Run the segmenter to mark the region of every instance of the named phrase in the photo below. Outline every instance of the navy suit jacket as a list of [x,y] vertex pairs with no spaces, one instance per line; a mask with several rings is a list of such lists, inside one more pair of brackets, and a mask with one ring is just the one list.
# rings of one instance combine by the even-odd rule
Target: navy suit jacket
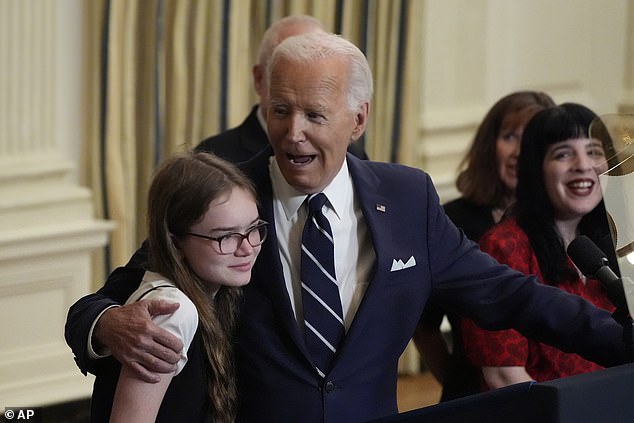
[[[244,288],[244,301],[236,348],[239,383],[239,422],[361,422],[396,413],[397,363],[419,320],[430,293],[447,309],[472,318],[488,329],[516,328],[526,335],[553,344],[566,351],[574,351],[605,366],[625,363],[622,327],[606,312],[575,296],[542,284],[498,263],[465,237],[445,215],[429,176],[420,170],[399,165],[358,160],[349,153],[347,159],[356,197],[368,226],[376,255],[376,262],[364,297],[330,371],[323,381],[318,377],[311,363],[285,287],[276,237],[267,238],[253,270],[252,281]],[[67,341],[75,353],[78,364],[83,371],[90,371],[95,364],[86,355],[87,334],[93,320],[105,306],[123,301],[138,284],[138,272],[131,266],[117,269],[98,293],[82,298],[70,309],[66,331]],[[268,173],[269,149],[242,166],[256,184],[260,202],[260,216],[271,223],[270,233],[276,233],[272,209],[272,190]],[[414,266],[398,266],[412,259],[416,261]]]

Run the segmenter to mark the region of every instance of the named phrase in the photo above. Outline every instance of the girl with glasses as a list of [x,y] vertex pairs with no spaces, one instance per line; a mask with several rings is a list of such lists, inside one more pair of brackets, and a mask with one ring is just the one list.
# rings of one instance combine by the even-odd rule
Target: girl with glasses
[[148,235],[149,257],[141,286],[128,298],[127,303],[143,300],[158,299],[181,304],[172,315],[154,316],[154,321],[178,336],[184,345],[175,373],[162,375],[159,383],[146,383],[134,377],[129,369],[112,360],[97,374],[91,406],[91,421],[133,422],[233,422],[235,417],[236,390],[232,348],[232,336],[236,325],[240,287],[250,282],[252,268],[267,234],[266,222],[259,219],[255,191],[250,181],[232,164],[206,153],[190,153],[171,158],[161,165],[154,177],[148,194]]

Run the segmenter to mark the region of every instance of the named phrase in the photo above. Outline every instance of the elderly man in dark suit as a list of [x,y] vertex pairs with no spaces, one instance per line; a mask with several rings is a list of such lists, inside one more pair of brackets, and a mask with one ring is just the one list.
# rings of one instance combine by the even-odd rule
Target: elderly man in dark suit
[[[275,47],[287,37],[313,31],[325,31],[321,22],[311,16],[303,15],[291,15],[278,20],[267,29],[260,44],[257,61],[252,70],[253,83],[260,102],[254,106],[249,114],[240,125],[216,135],[206,138],[195,149],[199,151],[211,152],[229,161],[236,163],[247,161],[268,146],[268,139],[263,111],[266,107],[268,91],[268,85],[264,76],[267,65]],[[359,158],[368,159],[367,155],[362,145],[358,143],[349,145],[349,151]]]
[[[351,43],[337,35],[313,32],[287,39],[276,48],[269,69],[270,84],[267,117],[271,147],[242,166],[256,184],[262,218],[269,222],[272,235],[263,245],[249,284],[245,288],[236,352],[239,380],[239,422],[361,422],[396,413],[397,362],[414,331],[431,292],[445,308],[469,317],[488,329],[515,328],[524,333],[607,366],[625,363],[627,355],[622,341],[623,329],[610,315],[578,297],[548,286],[496,262],[465,237],[445,215],[429,176],[420,170],[400,165],[360,160],[346,152],[347,145],[362,136],[368,120],[373,79],[365,56]],[[143,301],[119,308],[120,301],[136,287],[140,254],[128,265],[115,271],[101,290],[78,301],[70,310],[66,335],[81,368],[88,372],[96,361],[95,347],[105,346],[122,362],[148,381],[158,376],[153,372],[170,371],[180,352],[180,342],[151,324],[150,315],[170,312],[174,306]],[[310,285],[304,271],[306,254],[313,251],[302,235],[304,225],[317,225],[334,246],[334,271],[321,267],[328,280],[320,289]],[[312,319],[316,298],[327,317],[343,326],[343,337],[335,339]],[[323,362],[312,347],[317,338],[332,355]],[[315,290],[335,287],[338,296],[327,299]],[[326,196],[326,203],[313,207],[312,199]]]

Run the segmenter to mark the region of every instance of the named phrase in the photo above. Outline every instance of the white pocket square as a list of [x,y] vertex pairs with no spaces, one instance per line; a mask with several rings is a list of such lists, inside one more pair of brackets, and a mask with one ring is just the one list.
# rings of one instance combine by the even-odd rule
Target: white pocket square
[[408,268],[413,267],[417,264],[416,263],[414,256],[412,256],[404,263],[402,259],[393,259],[393,261],[392,266],[390,270],[391,272],[398,271]]

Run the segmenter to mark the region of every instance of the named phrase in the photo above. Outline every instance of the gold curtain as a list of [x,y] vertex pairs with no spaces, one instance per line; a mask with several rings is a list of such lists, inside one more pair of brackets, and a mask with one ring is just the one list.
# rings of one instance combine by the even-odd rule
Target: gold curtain
[[87,2],[86,22],[90,38],[87,68],[90,83],[87,115],[91,116],[88,133],[90,157],[86,159],[98,209],[118,226],[112,234],[108,269],[124,263],[145,237],[145,197],[153,170],[159,161],[175,152],[190,148],[206,137],[238,124],[243,120],[256,100],[251,80],[251,69],[262,34],[271,22],[290,14],[310,14],[322,21],[329,30],[341,33],[365,50],[374,74],[375,92],[365,144],[366,151],[373,160],[407,162],[413,157],[417,134],[421,36],[419,22],[424,2],[413,0],[267,0],[100,0]]
[[[86,183],[92,190],[92,197],[96,218],[101,219],[106,217],[104,198],[103,173],[105,169],[103,164],[100,139],[101,127],[101,80],[102,76],[101,67],[101,56],[102,36],[104,28],[104,0],[96,0],[86,3],[83,9],[83,55],[85,59],[83,63],[83,99],[84,109],[82,117],[84,122],[83,136],[86,141],[84,148],[81,162],[84,167],[83,171],[86,176]],[[103,251],[93,253],[92,268],[93,280],[96,285],[103,278],[103,274],[110,268],[110,264],[107,260]]]

